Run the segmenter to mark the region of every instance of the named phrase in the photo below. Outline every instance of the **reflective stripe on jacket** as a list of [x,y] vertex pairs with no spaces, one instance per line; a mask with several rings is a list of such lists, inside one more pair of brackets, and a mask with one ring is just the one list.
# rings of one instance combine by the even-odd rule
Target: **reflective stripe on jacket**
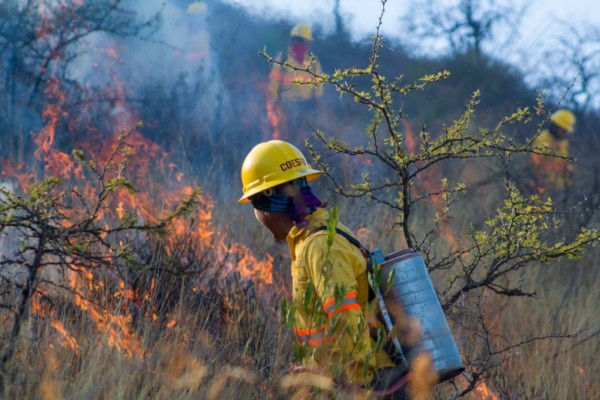
[[[294,101],[315,99],[321,96],[323,92],[323,86],[313,86],[305,84],[295,84],[291,82],[295,79],[311,82],[316,80],[310,73],[303,71],[297,71],[277,64],[273,64],[269,77],[270,81],[269,86],[269,94],[272,100],[285,100]],[[305,69],[309,67],[309,59],[308,55],[302,63],[298,63],[289,52],[285,63],[298,68]],[[309,69],[316,74],[322,74],[322,68],[320,62],[316,59],[314,63]],[[281,52],[274,60],[281,62],[282,58]]]
[[[330,369],[341,365],[346,378],[357,384],[365,384],[371,381],[375,369],[394,365],[387,355],[381,350],[377,351],[369,333],[369,325],[373,322],[369,312],[368,297],[369,291],[366,265],[366,261],[359,249],[341,235],[336,235],[330,249],[327,245],[327,232],[322,230],[314,232],[316,228],[326,225],[328,213],[323,209],[318,209],[308,217],[309,225],[304,228],[293,227],[287,238],[292,262],[293,298],[295,309],[295,332],[297,342],[305,346],[303,363],[307,366],[317,366]],[[338,228],[350,233],[349,229],[339,223]]]

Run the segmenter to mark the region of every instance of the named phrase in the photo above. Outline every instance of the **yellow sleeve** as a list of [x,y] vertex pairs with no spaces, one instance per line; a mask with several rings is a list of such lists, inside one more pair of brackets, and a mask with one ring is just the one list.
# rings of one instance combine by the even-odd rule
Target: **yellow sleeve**
[[323,306],[323,310],[329,320],[329,334],[332,341],[330,359],[331,367],[341,366],[347,378],[352,381],[361,384],[367,383],[371,380],[375,362],[367,321],[365,321],[364,313],[357,299],[357,292],[356,267],[365,261],[358,258],[356,248],[340,235],[336,235],[330,249],[327,248],[326,235],[318,233],[307,239],[303,251],[303,256],[308,275]]
[[[551,149],[552,145],[550,135],[547,130],[543,130],[534,140],[533,145],[533,149],[538,152],[549,153]],[[539,154],[534,154],[532,153],[530,157],[533,165],[540,169],[544,169],[544,165],[550,157]]]
[[535,150],[547,152],[551,149],[552,145],[552,143],[551,139],[547,130],[544,130],[535,138],[533,143],[533,147]]

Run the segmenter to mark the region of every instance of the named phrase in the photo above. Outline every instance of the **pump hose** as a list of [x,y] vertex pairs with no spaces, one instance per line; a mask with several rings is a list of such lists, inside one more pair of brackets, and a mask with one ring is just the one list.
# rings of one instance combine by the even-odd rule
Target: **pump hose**
[[377,397],[384,397],[392,394],[399,390],[404,386],[406,385],[410,378],[411,374],[412,373],[408,372],[405,374],[392,385],[388,387],[384,390],[379,391],[375,391],[374,390],[373,395]]

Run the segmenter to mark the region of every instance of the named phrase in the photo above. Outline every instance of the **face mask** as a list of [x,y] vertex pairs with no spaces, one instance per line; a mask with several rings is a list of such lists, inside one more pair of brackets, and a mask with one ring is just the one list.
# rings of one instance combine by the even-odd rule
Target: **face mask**
[[304,60],[308,47],[306,43],[302,43],[294,42],[291,46],[292,53],[294,57],[298,62],[302,63]]
[[274,192],[269,188],[266,192],[262,192],[250,197],[250,201],[255,209],[268,212],[289,212],[294,224],[299,227],[305,227],[308,223],[306,217],[322,205],[321,201],[317,198],[312,189],[308,184],[306,178],[302,177],[292,182],[301,190],[298,196],[292,197],[286,194],[277,192],[276,188]]
[[293,208],[293,200],[291,197],[284,194],[273,194],[269,196],[259,193],[249,198],[254,208],[261,211],[276,212],[290,212]]

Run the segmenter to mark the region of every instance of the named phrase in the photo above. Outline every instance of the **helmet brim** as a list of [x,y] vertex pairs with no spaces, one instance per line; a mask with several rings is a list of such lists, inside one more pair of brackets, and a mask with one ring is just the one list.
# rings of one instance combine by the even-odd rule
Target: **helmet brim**
[[[282,179],[278,180],[274,180],[262,183],[252,188],[241,197],[237,202],[239,204],[247,203],[250,202],[249,198],[254,195],[259,193],[265,190],[282,184],[291,181],[288,179]],[[296,175],[295,179],[297,178],[306,177],[307,181],[311,181],[315,179],[324,174],[324,172],[322,171],[311,169],[309,169],[302,172],[300,172]]]

